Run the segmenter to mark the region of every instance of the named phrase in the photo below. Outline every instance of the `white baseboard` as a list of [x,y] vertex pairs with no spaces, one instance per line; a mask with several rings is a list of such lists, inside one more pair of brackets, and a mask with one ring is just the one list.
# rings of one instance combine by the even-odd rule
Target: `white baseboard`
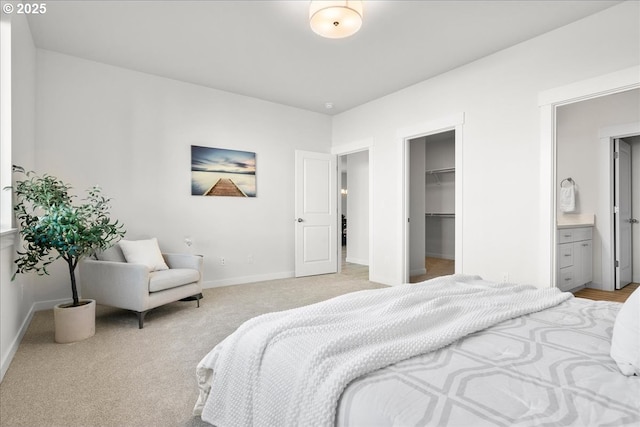
[[283,272],[258,275],[237,277],[211,281],[205,281],[202,285],[204,289],[236,285],[281,279],[291,278],[295,276],[293,270],[288,272]]
[[35,304],[34,304],[20,326],[19,331],[12,342],[7,353],[3,358],[0,364],[0,381],[1,383],[17,351],[22,339],[24,336],[28,328],[33,317],[34,312],[36,311],[34,308]]
[[35,302],[32,308],[33,312],[53,309],[55,305],[64,303],[68,303],[72,302],[72,300],[68,298],[63,298],[65,299],[52,300]]
[[427,257],[445,259],[450,260],[454,260],[456,255],[452,254],[430,253],[426,253],[425,256]]
[[367,259],[350,258],[348,257],[344,260],[348,263],[350,263],[367,266],[369,265],[369,263]]
[[599,283],[589,282],[585,287],[587,288],[601,290],[607,290],[609,289],[605,289],[603,284]]
[[422,269],[418,269],[410,270],[410,276],[416,276],[425,275],[427,272],[426,268],[420,268]]

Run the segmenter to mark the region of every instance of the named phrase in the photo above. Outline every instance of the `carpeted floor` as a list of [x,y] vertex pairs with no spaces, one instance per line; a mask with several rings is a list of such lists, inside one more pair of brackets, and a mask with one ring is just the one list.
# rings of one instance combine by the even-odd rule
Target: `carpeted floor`
[[51,310],[36,313],[0,386],[0,426],[202,426],[207,424],[190,414],[198,394],[195,375],[195,366],[209,350],[246,320],[259,314],[306,305],[349,292],[385,286],[367,281],[367,268],[348,264],[340,274],[316,276],[308,278],[279,280],[205,290],[200,309],[195,302],[176,302],[153,310],[146,316],[144,329],[138,330],[135,313],[103,306],[97,308],[96,335],[88,340],[71,344],[56,344],[53,340],[53,315]]

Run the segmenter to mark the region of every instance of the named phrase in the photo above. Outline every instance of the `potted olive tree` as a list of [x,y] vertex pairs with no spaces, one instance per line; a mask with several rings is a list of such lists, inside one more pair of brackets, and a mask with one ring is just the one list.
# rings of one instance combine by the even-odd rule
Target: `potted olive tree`
[[69,193],[72,187],[54,176],[46,175],[40,176],[19,166],[14,166],[14,172],[24,175],[24,179],[16,181],[14,191],[17,201],[14,208],[22,241],[22,247],[15,262],[18,267],[13,277],[18,273],[35,272],[40,275],[48,275],[47,266],[61,258],[67,263],[72,293],[72,302],[58,305],[54,308],[55,342],[74,342],[93,336],[95,332],[95,300],[79,300],[75,271],[78,263],[82,258],[110,247],[124,236],[123,225],[109,218],[110,199],[102,195],[100,187],[96,186],[86,191],[86,198],[76,201],[77,196]]

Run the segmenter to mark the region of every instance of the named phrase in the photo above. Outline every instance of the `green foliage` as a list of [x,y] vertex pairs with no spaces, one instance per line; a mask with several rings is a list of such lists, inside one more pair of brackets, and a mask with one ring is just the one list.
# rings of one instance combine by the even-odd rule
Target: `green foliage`
[[25,175],[25,179],[16,182],[14,190],[17,201],[14,209],[23,241],[23,250],[18,252],[18,257],[15,262],[17,266],[17,273],[35,272],[40,275],[49,274],[46,267],[61,257],[67,262],[69,268],[74,306],[79,304],[75,276],[75,269],[80,259],[97,251],[105,250],[114,244],[124,236],[123,225],[116,220],[112,222],[109,216],[110,199],[102,195],[100,187],[96,186],[86,191],[87,196],[75,204],[76,196],[69,193],[72,187],[55,177],[48,175],[39,176],[30,171],[26,172],[22,167],[14,166],[14,172]]

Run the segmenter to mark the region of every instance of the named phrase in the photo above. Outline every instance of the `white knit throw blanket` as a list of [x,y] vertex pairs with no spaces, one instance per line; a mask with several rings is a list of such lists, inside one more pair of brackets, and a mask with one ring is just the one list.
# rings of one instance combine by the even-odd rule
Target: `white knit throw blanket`
[[557,305],[571,296],[554,288],[538,289],[530,286],[492,283],[481,280],[478,276],[454,275],[434,279],[418,284],[355,292],[305,307],[263,315],[248,321],[218,345],[198,364],[197,371],[200,395],[193,413],[217,427],[264,426],[333,426],[338,400],[348,383],[362,375],[400,361],[441,348],[467,335],[509,319]]

